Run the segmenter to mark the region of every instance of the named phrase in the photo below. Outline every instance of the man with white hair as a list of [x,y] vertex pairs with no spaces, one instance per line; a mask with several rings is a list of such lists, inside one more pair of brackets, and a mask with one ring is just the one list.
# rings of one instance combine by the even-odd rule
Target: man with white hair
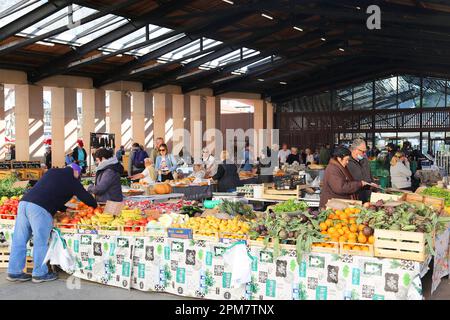
[[205,170],[205,174],[207,177],[211,177],[216,174],[218,165],[214,157],[210,152],[208,148],[204,148],[202,151],[202,161],[206,171]]
[[[356,138],[350,146],[351,156],[347,167],[351,174],[354,180],[360,181],[373,182],[373,179],[371,175],[369,162],[366,156],[367,146],[365,140],[360,138]],[[366,187],[359,191],[358,196],[359,200],[366,202],[370,201],[371,190]]]

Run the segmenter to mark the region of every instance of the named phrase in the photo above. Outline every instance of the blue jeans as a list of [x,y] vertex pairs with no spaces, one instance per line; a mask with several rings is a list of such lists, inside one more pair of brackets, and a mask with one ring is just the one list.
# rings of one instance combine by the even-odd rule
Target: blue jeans
[[19,205],[12,242],[8,269],[8,273],[14,275],[18,275],[22,273],[25,266],[26,260],[27,244],[33,233],[33,263],[34,265],[32,275],[36,277],[42,276],[48,273],[47,264],[42,264],[48,249],[48,243],[53,225],[53,219],[50,213],[43,208],[35,204],[29,202],[21,201]]

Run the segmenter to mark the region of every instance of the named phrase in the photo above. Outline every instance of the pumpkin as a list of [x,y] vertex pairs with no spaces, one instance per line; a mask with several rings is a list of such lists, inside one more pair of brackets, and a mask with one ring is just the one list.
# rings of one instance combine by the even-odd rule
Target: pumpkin
[[157,184],[154,186],[154,190],[156,194],[167,194],[171,193],[172,189],[170,185],[165,183],[161,184]]

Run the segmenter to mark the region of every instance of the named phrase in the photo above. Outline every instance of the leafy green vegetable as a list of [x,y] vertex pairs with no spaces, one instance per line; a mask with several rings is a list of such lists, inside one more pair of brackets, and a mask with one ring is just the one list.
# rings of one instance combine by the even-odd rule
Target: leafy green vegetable
[[23,195],[26,189],[22,188],[12,188],[12,185],[19,180],[16,175],[12,175],[8,177],[8,178],[0,180],[0,197],[1,197],[5,196],[9,198],[15,196],[19,196]]
[[308,206],[305,202],[301,201],[291,200],[287,200],[289,201],[285,201],[278,204],[273,207],[273,210],[275,213],[290,212],[305,211],[308,207]]
[[222,212],[226,213],[232,216],[241,215],[248,219],[252,219],[256,217],[251,206],[245,204],[239,201],[234,202],[229,200],[223,199],[221,203],[219,204],[218,209]]

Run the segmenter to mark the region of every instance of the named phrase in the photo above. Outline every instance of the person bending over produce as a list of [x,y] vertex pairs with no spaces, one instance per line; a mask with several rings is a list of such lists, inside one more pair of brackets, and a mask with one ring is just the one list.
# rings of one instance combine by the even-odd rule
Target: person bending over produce
[[149,184],[156,182],[157,178],[157,173],[154,167],[153,159],[151,158],[148,158],[144,159],[145,168],[143,172],[137,174],[130,177],[131,180],[136,180],[140,179],[142,183],[143,182]]
[[320,208],[324,208],[329,199],[336,198],[358,200],[357,192],[365,186],[370,184],[365,181],[355,181],[347,168],[351,154],[351,153],[347,148],[339,147],[334,151],[333,156],[328,165],[325,171],[322,190],[320,198]]
[[113,156],[113,152],[104,148],[99,148],[96,152],[94,156],[97,165],[95,181],[95,185],[91,185],[88,187],[88,191],[96,196],[96,201],[101,202],[111,201],[122,202],[123,198],[121,186],[121,176],[124,171],[124,169],[115,156]]
[[[65,204],[74,196],[87,205],[96,208],[98,204],[93,197],[84,189],[80,182],[81,169],[77,164],[73,163],[69,167],[58,169],[49,169],[31,190],[24,195],[19,204],[18,211],[11,248],[8,270],[7,280],[12,281],[18,281],[22,282],[31,280],[37,283],[56,280],[58,275],[49,271],[46,264],[42,264],[48,249],[48,243],[53,225],[53,217],[57,211],[63,211],[66,209]],[[32,276],[23,272],[25,266],[27,247],[27,243],[33,235],[33,269]]]

